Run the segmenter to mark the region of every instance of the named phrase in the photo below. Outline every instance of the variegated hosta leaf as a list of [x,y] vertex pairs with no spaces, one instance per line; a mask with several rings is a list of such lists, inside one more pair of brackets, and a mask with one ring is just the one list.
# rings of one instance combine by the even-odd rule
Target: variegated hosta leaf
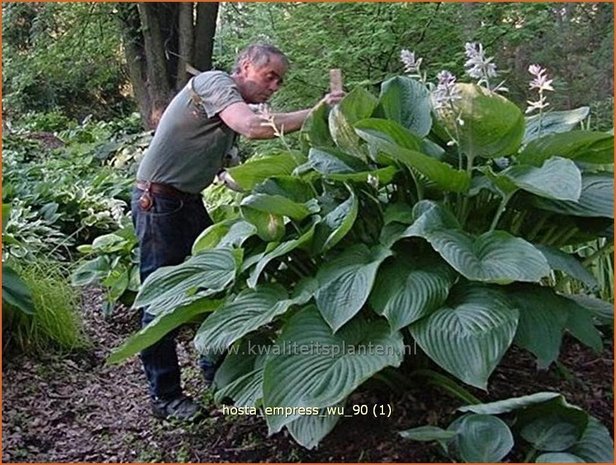
[[413,208],[414,223],[399,235],[402,237],[421,237],[427,240],[438,253],[457,271],[469,280],[503,284],[515,281],[526,281],[535,282],[548,275],[551,270],[543,254],[531,244],[504,231],[491,231],[475,237],[459,229],[458,221],[445,209],[432,201],[421,201]]
[[584,217],[597,217],[614,218],[614,181],[612,173],[606,173],[586,174],[582,174],[582,192],[577,202],[567,201],[561,201],[538,198],[532,200],[533,205],[539,208],[568,215]]
[[[263,407],[327,407],[341,402],[366,380],[387,366],[399,366],[403,358],[404,347],[401,333],[392,332],[384,320],[371,321],[361,318],[355,318],[335,335],[314,306],[309,306],[292,317],[285,326],[266,363],[263,387]],[[266,415],[270,434],[277,432],[284,426],[299,417],[291,413],[290,415]]]
[[290,153],[283,153],[274,155],[251,159],[240,165],[227,169],[227,172],[238,185],[245,190],[250,190],[259,183],[272,176],[285,175],[290,175],[299,164],[298,159],[299,155]]
[[259,259],[255,268],[247,281],[249,287],[254,288],[257,284],[258,279],[262,272],[269,263],[276,258],[281,257],[289,253],[299,247],[301,247],[311,241],[314,235],[315,225],[314,225],[306,232],[298,238],[288,241],[282,243]]
[[518,321],[518,312],[501,292],[488,287],[478,286],[459,286],[444,306],[410,326],[411,333],[421,348],[440,366],[464,382],[486,390],[488,378],[512,342]]
[[386,317],[393,330],[399,330],[420,319],[441,306],[445,301],[456,276],[446,264],[438,258],[420,265],[413,260],[405,261],[398,259],[385,263],[378,272],[374,288],[370,296],[370,303],[376,312]]
[[581,192],[581,173],[573,161],[558,157],[552,157],[544,162],[541,167],[537,167],[530,165],[515,165],[508,168],[498,174],[498,177],[504,177],[510,180],[517,187],[542,197],[553,199],[575,201],[579,199]]
[[[341,415],[331,413],[327,408],[320,410],[319,415],[303,415],[286,425],[289,432],[296,442],[308,449],[312,449],[318,445],[321,440],[331,432],[339,420]],[[336,406],[332,406],[329,410],[336,411],[340,408],[344,408],[344,402]]]
[[224,289],[233,282],[241,262],[241,251],[233,251],[229,249],[217,249],[204,252],[190,258],[182,264],[175,266],[161,267],[151,274],[145,281],[133,304],[134,308],[147,307],[147,312],[156,315],[200,297],[211,295]]
[[319,287],[315,297],[317,306],[319,310],[332,329],[336,331],[360,311],[367,300],[373,285],[378,268],[384,259],[393,254],[390,250],[379,245],[371,249],[363,244],[357,244],[347,249],[340,255],[330,262],[326,262],[318,271],[317,276]]
[[146,326],[132,336],[119,347],[114,350],[107,360],[107,363],[118,363],[134,355],[158,341],[165,335],[184,324],[190,321],[198,315],[213,311],[221,305],[223,301],[217,300],[210,300],[205,297],[187,305],[177,308],[172,312],[160,314]]
[[308,301],[303,295],[296,299],[290,298],[282,286],[275,284],[273,285],[265,285],[243,291],[233,300],[224,304],[221,308],[204,321],[195,336],[194,343],[199,353],[206,354],[210,352],[222,353],[236,341],[251,332],[273,321],[275,317],[285,312],[294,304],[303,304]]

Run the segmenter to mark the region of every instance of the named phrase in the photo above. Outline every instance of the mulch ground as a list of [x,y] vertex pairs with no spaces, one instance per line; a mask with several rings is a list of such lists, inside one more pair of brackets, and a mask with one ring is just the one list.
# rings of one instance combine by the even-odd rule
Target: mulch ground
[[[137,328],[138,315],[128,310],[118,311],[106,320],[100,313],[102,297],[92,289],[84,295],[83,314],[85,330],[91,342],[90,349],[60,356],[52,354],[35,357],[4,354],[2,385],[2,462],[441,462],[446,460],[433,445],[402,440],[397,431],[427,424],[446,427],[462,402],[422,380],[411,381],[395,391],[375,383],[366,385],[347,402],[347,410],[353,405],[391,404],[393,410],[390,418],[363,416],[342,419],[331,434],[315,450],[309,451],[298,446],[284,432],[268,438],[264,420],[258,417],[232,417],[223,415],[201,383],[191,349],[189,332],[183,333],[179,351],[187,391],[207,404],[209,416],[193,426],[150,418],[145,379],[137,358],[118,366],[105,366],[104,361],[108,354]],[[596,354],[570,338],[565,338],[561,358],[562,366],[538,373],[532,358],[524,351],[512,347],[491,379],[488,393],[468,389],[483,400],[493,400],[549,390],[557,390],[565,395],[568,401],[586,409],[612,431],[613,419],[613,346],[610,341],[602,354]],[[521,460],[513,453],[508,459]]]

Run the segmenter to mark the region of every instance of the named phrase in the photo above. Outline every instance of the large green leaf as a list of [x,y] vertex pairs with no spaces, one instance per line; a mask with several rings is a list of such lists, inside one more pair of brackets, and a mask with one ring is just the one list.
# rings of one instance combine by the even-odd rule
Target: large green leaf
[[377,104],[377,99],[364,89],[358,87],[352,91],[337,105],[330,111],[329,118],[329,128],[333,139],[338,147],[343,151],[353,155],[367,162],[367,154],[365,148],[362,148],[360,140],[351,125],[358,120],[370,117]]
[[464,171],[458,170],[450,165],[418,151],[419,142],[415,136],[403,127],[393,121],[374,119],[361,120],[355,124],[355,130],[361,138],[393,158],[417,170],[444,190],[456,192],[465,192],[470,186],[470,176]]
[[567,158],[580,162],[603,164],[612,164],[614,151],[613,142],[613,135],[601,132],[577,130],[568,132],[548,135],[533,140],[527,144],[518,156],[518,160],[522,163],[540,166],[546,159],[556,156]]
[[550,211],[563,214],[584,217],[599,217],[614,218],[614,182],[612,173],[606,173],[588,174],[584,173],[582,176],[582,191],[580,197],[577,202],[551,200],[539,198],[534,198],[532,201],[534,206]]
[[554,270],[561,271],[583,283],[591,289],[596,289],[598,285],[596,279],[582,264],[575,256],[564,252],[556,248],[544,245],[534,245],[546,258],[550,267]]
[[589,107],[581,107],[576,109],[564,111],[554,111],[540,115],[536,115],[526,118],[526,126],[525,133],[522,144],[526,144],[532,140],[550,134],[568,132],[575,128],[581,122],[586,119],[590,111]]
[[174,311],[160,314],[146,326],[132,336],[119,347],[113,351],[111,355],[107,358],[107,364],[118,363],[134,355],[158,341],[165,335],[182,325],[190,321],[199,315],[213,311],[221,305],[221,300],[210,300],[206,298],[202,298],[187,305],[175,309]]
[[350,193],[350,197],[331,211],[316,225],[313,243],[313,249],[315,253],[325,252],[333,247],[345,237],[351,229],[356,219],[358,213],[359,203],[356,196],[353,191],[349,189]]
[[98,283],[105,277],[106,277],[111,270],[111,262],[108,256],[102,255],[91,260],[86,261],[71,273],[71,284],[74,286],[81,286]]
[[[517,152],[522,140],[524,132],[524,118],[522,113],[516,105],[504,97],[475,84],[457,84],[461,98],[453,103],[455,110],[445,109],[437,111],[438,115],[451,134],[459,135],[459,147],[466,156],[490,158],[506,156]],[[463,124],[458,123],[461,119]]]
[[363,244],[357,244],[347,249],[333,260],[324,264],[317,273],[317,279],[319,283],[319,288],[315,296],[317,307],[332,329],[336,331],[360,311],[367,300],[373,285],[378,268],[384,259],[393,254],[390,250],[378,245],[371,249]]
[[563,299],[554,293],[552,289],[538,286],[527,286],[508,294],[520,312],[520,318],[514,342],[521,347],[533,353],[537,359],[538,369],[545,369],[558,358],[563,334],[568,318],[568,313],[563,307]]
[[540,392],[535,394],[512,398],[497,401],[481,404],[466,405],[458,408],[457,410],[461,412],[471,412],[479,414],[492,415],[496,415],[526,408],[530,406],[547,402],[556,398],[562,398],[561,394],[554,392]]
[[599,462],[614,463],[614,445],[612,437],[608,429],[604,426],[594,417],[590,417],[586,428],[582,436],[568,451],[582,458],[587,462]]
[[322,147],[333,146],[333,141],[329,131],[328,118],[329,107],[324,102],[313,109],[304,122],[301,132],[301,136],[304,141],[308,142],[309,146],[314,147]]
[[258,261],[247,282],[248,286],[254,288],[256,285],[260,275],[267,265],[276,258],[281,257],[302,246],[310,242],[314,234],[314,224],[310,229],[301,236],[299,238],[284,242],[277,246],[272,250],[268,252]]
[[256,234],[256,228],[253,224],[238,218],[233,218],[213,225],[209,227],[200,234],[193,245],[191,254],[195,255],[203,251],[212,249],[217,247],[221,248],[226,247],[240,247],[246,239]]
[[336,174],[351,174],[361,172],[370,171],[369,166],[364,162],[357,158],[334,149],[329,148],[325,149],[312,147],[309,152],[308,159],[311,166],[318,172],[326,176]]
[[28,315],[33,315],[35,312],[34,304],[32,300],[32,295],[31,291],[25,282],[20,277],[15,270],[5,263],[2,263],[2,302],[15,308]]
[[379,101],[379,105],[385,116],[389,119],[396,121],[420,136],[426,136],[430,131],[432,124],[430,97],[429,93],[424,85],[412,79],[402,76],[396,76],[382,83]]
[[540,196],[552,199],[575,201],[579,199],[581,192],[581,184],[582,180],[581,173],[575,164],[570,160],[558,157],[553,157],[545,161],[542,166],[538,168],[531,165],[515,165],[508,168],[498,175],[500,177],[505,177],[514,183],[517,187]]
[[[339,420],[341,416],[328,413],[327,407],[320,410],[319,415],[303,415],[286,425],[289,432],[296,442],[308,449],[312,449],[318,445],[321,440],[331,432]],[[337,411],[338,406],[331,407]]]
[[594,318],[601,324],[609,325],[613,323],[614,319],[614,307],[612,303],[586,295],[566,295],[563,296],[577,303],[579,306],[584,308],[590,312]]
[[280,215],[261,211],[245,206],[241,208],[241,214],[244,219],[255,227],[258,237],[266,242],[277,242],[283,238],[285,233],[285,227],[284,218]]
[[[325,407],[335,405],[342,401],[366,380],[387,366],[399,366],[403,358],[404,347],[401,333],[392,332],[385,321],[368,321],[362,318],[356,318],[335,334],[314,306],[309,306],[292,317],[285,326],[266,363],[263,386],[263,407]],[[266,415],[266,421],[272,434],[300,416],[292,412],[288,415]]]
[[583,459],[579,457],[569,453],[557,452],[559,453],[545,453],[540,455],[535,459],[535,463],[586,463]]
[[201,253],[176,266],[161,267],[148,276],[136,298],[134,304],[134,308],[147,307],[147,312],[156,315],[191,300],[213,294],[224,289],[234,281],[240,260],[238,253],[227,249],[216,249]]
[[227,169],[227,173],[231,176],[235,183],[245,190],[250,190],[259,183],[272,176],[285,175],[290,175],[299,164],[297,154],[287,153],[281,153],[281,154],[266,156],[253,160],[249,160],[243,164]]
[[457,435],[456,431],[445,430],[441,428],[432,426],[421,426],[423,427],[418,427],[399,432],[400,436],[404,438],[422,442],[448,440],[452,439]]
[[499,462],[512,450],[514,443],[513,435],[507,424],[498,418],[490,415],[471,414],[463,417],[459,421],[452,425],[453,429],[457,434],[453,440],[456,451],[465,462],[480,463],[490,463]]
[[309,182],[296,176],[282,175],[280,176],[274,176],[267,179],[253,188],[253,193],[257,193],[282,196],[298,203],[304,203],[316,196],[313,188]]
[[404,261],[398,258],[385,263],[378,272],[376,281],[370,297],[370,303],[376,312],[386,317],[393,330],[399,330],[418,320],[442,306],[446,299],[455,279],[455,275],[449,267],[439,259],[418,263],[414,260]]
[[300,221],[312,213],[310,209],[304,204],[295,202],[286,197],[279,195],[257,194],[252,194],[242,200],[240,206],[249,208],[266,213],[281,216],[286,216],[296,221]]
[[518,311],[508,301],[502,293],[491,288],[479,286],[457,286],[450,296],[446,305],[410,326],[411,333],[421,348],[440,366],[464,382],[486,390],[488,378],[513,340],[518,320]]

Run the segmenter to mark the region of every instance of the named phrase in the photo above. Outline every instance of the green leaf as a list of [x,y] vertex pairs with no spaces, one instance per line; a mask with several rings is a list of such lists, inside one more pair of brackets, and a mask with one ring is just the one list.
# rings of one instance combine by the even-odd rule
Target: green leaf
[[329,131],[328,116],[329,108],[324,102],[312,110],[304,122],[301,131],[301,135],[302,139],[307,140],[310,147],[322,147],[333,146],[333,141]]
[[424,352],[441,367],[464,382],[486,390],[488,378],[512,342],[518,321],[518,311],[506,299],[502,293],[488,287],[478,286],[460,286],[454,288],[446,305],[410,326],[411,333]]
[[313,243],[313,249],[315,253],[322,253],[332,248],[344,238],[351,229],[356,219],[358,213],[359,203],[353,191],[349,189],[350,197],[331,211],[316,225]]
[[194,341],[195,346],[200,354],[215,353],[221,354],[236,341],[246,335],[273,321],[275,317],[284,313],[297,302],[288,298],[287,293],[281,285],[265,285],[242,291],[235,299],[228,301],[203,322],[196,335]]
[[352,91],[337,105],[329,112],[329,127],[331,135],[337,146],[343,151],[361,159],[367,161],[366,149],[361,147],[360,140],[352,126],[355,121],[369,117],[372,113],[377,103],[376,98],[362,88],[358,87]]
[[315,197],[315,192],[309,182],[295,176],[274,176],[267,179],[253,188],[253,193],[274,195],[286,197],[291,200],[298,203],[304,203]]
[[438,427],[430,426],[421,426],[423,427],[418,427],[399,432],[399,435],[404,438],[424,442],[443,440],[448,440],[454,438],[458,433],[455,431],[449,431]]
[[490,231],[476,237],[459,230],[438,230],[422,234],[414,234],[411,227],[404,233],[404,237],[413,236],[424,237],[438,253],[458,272],[469,280],[492,283],[505,284],[516,281],[537,282],[549,274],[550,269],[544,256],[531,244],[520,238],[515,237],[504,231]]
[[[285,326],[266,363],[263,387],[263,407],[325,407],[335,405],[342,401],[368,378],[387,366],[399,366],[403,358],[404,346],[400,333],[392,333],[385,321],[370,321],[360,318],[354,319],[335,335],[314,306],[309,306],[292,317]],[[266,415],[270,434],[277,432],[285,425],[299,417],[292,413],[288,415]]]
[[604,426],[594,417],[590,417],[586,428],[582,436],[568,451],[583,459],[587,462],[599,462],[614,463],[614,445],[612,437],[608,429]]
[[239,265],[236,253],[228,249],[214,249],[192,257],[180,265],[175,266],[161,267],[147,277],[135,300],[134,307],[150,307],[146,310],[153,315],[164,312],[189,300],[211,295],[224,289],[233,282]]
[[111,264],[108,256],[103,255],[91,260],[87,261],[78,267],[71,275],[71,284],[74,286],[82,286],[92,284],[97,284],[111,272]]
[[355,124],[355,129],[360,137],[395,159],[415,169],[445,190],[455,192],[466,192],[470,186],[470,178],[467,172],[455,169],[450,165],[418,151],[419,141],[415,135],[393,121],[375,119],[361,120]]
[[564,451],[576,443],[582,436],[588,425],[589,415],[582,410],[567,403],[563,397],[561,396],[545,402],[530,406],[519,413],[516,423],[522,437],[527,441],[532,444],[535,449],[543,451],[558,452]]
[[[460,91],[461,99],[454,102],[454,111],[447,109],[436,111],[440,118],[451,134],[459,134],[459,147],[466,156],[490,158],[501,157],[516,153],[521,143],[524,132],[524,118],[522,113],[516,105],[504,97],[475,84],[457,84],[456,88]],[[463,121],[463,125],[458,124],[459,119]]]
[[586,119],[590,111],[590,107],[581,107],[576,109],[564,111],[554,111],[540,115],[536,115],[526,118],[526,126],[525,133],[522,144],[526,144],[532,140],[545,135],[556,133],[561,133],[568,132],[575,128],[581,122]]
[[2,206],[2,233],[4,236],[5,229],[10,217],[11,207],[11,206],[12,205],[3,203]]
[[575,455],[568,453],[558,452],[560,453],[545,453],[540,455],[535,459],[535,463],[586,463],[583,459]]
[[561,394],[554,392],[540,392],[535,394],[512,398],[481,404],[466,405],[458,408],[457,410],[461,412],[471,412],[479,414],[493,415],[497,415],[523,409],[533,405],[544,403],[552,400],[556,398],[562,398]]
[[257,284],[259,277],[268,264],[275,259],[283,256],[298,248],[303,246],[312,240],[314,233],[315,225],[313,225],[309,230],[299,237],[299,238],[284,242],[279,245],[259,259],[255,268],[247,281],[249,287],[254,288]]
[[593,314],[586,308],[577,304],[573,300],[565,299],[565,307],[568,313],[566,325],[567,330],[578,340],[592,349],[599,354],[603,349],[602,336],[593,323]]
[[339,256],[323,265],[317,273],[317,279],[319,283],[319,288],[315,296],[317,306],[324,318],[335,332],[360,311],[367,300],[373,285],[378,268],[384,259],[393,254],[390,250],[378,245],[371,249],[363,244],[357,244],[342,252]]
[[450,268],[439,259],[417,263],[413,260],[407,261],[398,259],[385,263],[378,272],[376,281],[370,297],[370,303],[377,313],[386,317],[393,330],[399,330],[422,318],[443,305],[447,298],[449,291],[455,280],[455,275]]
[[429,134],[432,124],[430,94],[424,85],[412,79],[402,76],[396,76],[382,83],[379,101],[379,105],[387,118],[396,121],[416,134],[423,137]]
[[589,311],[599,324],[604,324],[608,325],[613,323],[614,319],[614,307],[612,303],[586,295],[571,295],[565,294],[564,297],[574,301],[575,303]]
[[[341,415],[334,415],[328,412],[326,408],[320,410],[320,415],[303,415],[286,425],[289,432],[296,442],[309,450],[315,448],[323,438],[331,432],[339,420]],[[343,404],[331,407],[334,409]]]
[[382,186],[391,183],[395,176],[398,172],[398,168],[391,166],[370,171],[365,171],[353,173],[335,174],[327,174],[323,176],[329,179],[336,181],[347,182],[366,183],[371,178],[375,178],[378,186]]
[[575,256],[564,252],[556,248],[544,245],[535,244],[534,246],[545,256],[551,269],[561,271],[583,283],[591,289],[596,289],[598,286],[596,279],[582,264]]
[[537,198],[532,199],[533,205],[539,208],[558,213],[569,215],[584,217],[599,217],[614,218],[614,182],[612,173],[606,173],[588,174],[584,173],[582,176],[582,191],[580,197],[577,202],[565,201],[560,201]]
[[300,221],[311,214],[310,210],[306,205],[295,202],[285,197],[279,195],[257,194],[252,194],[242,200],[240,206],[249,208],[266,213],[281,216],[286,216],[296,221]]
[[32,298],[32,292],[28,286],[21,278],[14,269],[5,263],[2,263],[2,301],[10,306],[19,310],[23,313],[28,315],[32,315],[36,312]]
[[198,236],[193,245],[192,250],[192,254],[195,255],[201,251],[208,250],[215,248],[221,240],[229,231],[232,225],[236,223],[237,219],[235,218],[222,221],[222,222],[213,224],[207,228]]
[[520,312],[520,318],[515,339],[515,343],[521,347],[533,353],[537,359],[538,369],[545,369],[558,358],[563,334],[568,317],[568,312],[563,307],[564,299],[556,294],[552,289],[539,286],[525,286],[508,293]]
[[112,302],[116,302],[128,288],[130,276],[129,270],[124,264],[118,264],[113,269],[109,275],[102,281],[102,285],[108,288],[108,299]]
[[211,300],[203,298],[186,305],[175,309],[174,311],[160,314],[146,326],[132,336],[119,347],[113,350],[112,354],[108,357],[106,362],[109,364],[119,363],[143,350],[158,341],[164,336],[170,332],[201,314],[214,311],[222,302],[219,300]]
[[371,171],[367,164],[361,160],[352,156],[331,148],[323,149],[314,147],[310,149],[308,157],[309,162],[316,171],[324,175],[343,174],[351,174],[361,172]]
[[276,242],[282,239],[285,233],[285,226],[283,216],[256,210],[245,206],[241,208],[241,214],[244,219],[255,227],[258,237],[266,242]]
[[550,134],[530,141],[518,155],[518,161],[525,164],[540,165],[545,160],[554,156],[572,159],[579,162],[602,164],[612,164],[614,151],[613,142],[613,135],[601,132],[575,130],[566,133]]
[[515,165],[508,168],[498,174],[498,177],[505,177],[514,183],[517,187],[540,196],[552,199],[575,201],[579,199],[581,192],[581,173],[573,161],[559,157],[553,157],[549,159],[539,168],[529,165]]
[[258,184],[271,176],[290,175],[296,167],[300,164],[297,160],[297,155],[290,153],[282,153],[277,155],[271,155],[248,161],[241,165],[227,169],[227,172],[240,187],[245,190],[250,190]]
[[484,415],[472,414],[464,417],[453,426],[454,430],[457,434],[454,439],[455,443],[455,447],[460,456],[465,462],[482,463],[490,463],[499,462],[512,450],[514,443],[513,435],[507,424],[498,418],[490,415]]
[[110,253],[121,251],[124,247],[126,240],[120,236],[114,233],[98,236],[93,240],[92,245],[92,250],[99,253],[103,253],[112,254]]

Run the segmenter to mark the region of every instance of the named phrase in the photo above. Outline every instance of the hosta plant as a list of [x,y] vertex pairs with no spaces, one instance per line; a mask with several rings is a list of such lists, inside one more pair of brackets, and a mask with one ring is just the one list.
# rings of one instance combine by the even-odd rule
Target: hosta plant
[[458,461],[471,462],[500,462],[509,455],[515,445],[517,450],[527,449],[523,462],[550,463],[598,462],[613,463],[614,455],[614,444],[609,432],[599,421],[578,407],[568,404],[561,394],[553,392],[541,392],[535,394],[482,404],[465,405],[457,409],[462,415],[457,418],[445,429],[434,426],[423,426],[399,432],[403,438],[419,441],[437,442],[444,454]]
[[[337,415],[303,415],[301,409],[341,406],[354,390],[385,367],[399,367],[412,340],[440,367],[468,385],[487,390],[489,377],[512,343],[533,352],[541,369],[556,361],[565,331],[597,351],[602,343],[595,316],[611,314],[611,304],[593,298],[596,283],[575,252],[576,247],[602,236],[612,242],[613,198],[612,160],[613,135],[576,129],[588,113],[587,108],[525,117],[518,107],[489,86],[490,66],[479,84],[457,84],[451,73],[441,72],[437,87],[425,83],[425,75],[397,76],[384,82],[378,97],[361,88],[353,89],[336,108],[317,107],[303,128],[301,149],[269,154],[228,170],[226,178],[244,191],[237,214],[211,226],[195,242],[192,256],[180,266],[162,268],[145,280],[134,306],[146,306],[158,317],[111,356],[113,362],[131,355],[179,325],[191,321],[201,322],[194,343],[201,353],[228,354],[215,379],[216,400],[232,399],[236,405],[262,407],[271,435],[285,428],[304,447],[313,447],[336,426]],[[584,295],[565,295],[554,287],[565,277],[580,283]]]

